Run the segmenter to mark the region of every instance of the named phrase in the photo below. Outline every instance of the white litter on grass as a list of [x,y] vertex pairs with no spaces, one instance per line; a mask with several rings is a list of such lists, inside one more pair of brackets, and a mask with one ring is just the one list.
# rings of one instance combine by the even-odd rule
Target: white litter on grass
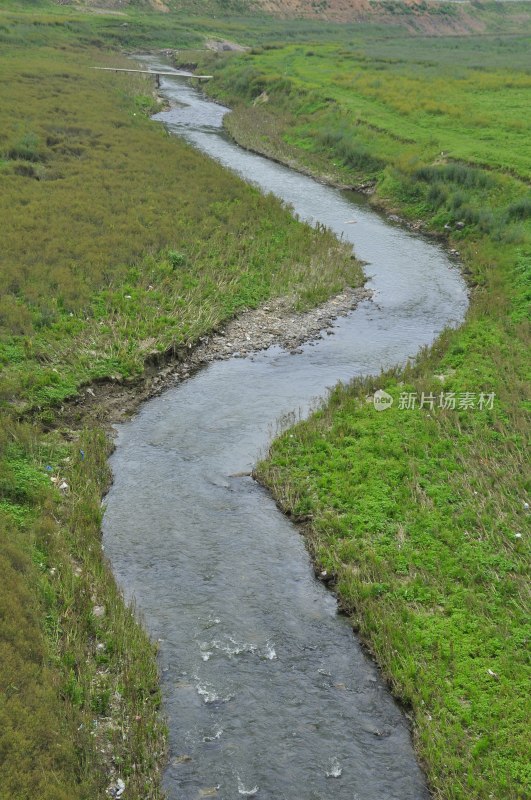
[[108,795],[113,798],[121,798],[125,790],[125,784],[123,780],[119,778],[115,783],[110,785],[107,790]]

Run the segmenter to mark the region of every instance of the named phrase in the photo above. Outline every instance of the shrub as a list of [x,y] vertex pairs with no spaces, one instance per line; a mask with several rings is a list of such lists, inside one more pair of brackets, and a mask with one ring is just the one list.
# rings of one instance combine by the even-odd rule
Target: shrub
[[443,181],[443,182],[454,183],[469,188],[485,188],[495,185],[494,179],[484,171],[477,168],[462,164],[446,164],[438,166],[427,166],[417,169],[414,173],[415,179],[431,183]]
[[467,199],[465,195],[462,192],[458,191],[451,196],[450,207],[455,211],[461,208]]
[[168,253],[168,260],[172,268],[175,269],[178,267],[184,266],[186,262],[186,258],[184,254],[171,249]]
[[39,147],[39,138],[33,133],[27,133],[15,144],[6,151],[7,158],[14,160],[20,159],[25,161],[36,162],[44,160],[44,156]]
[[531,197],[524,197],[512,203],[506,210],[506,216],[512,220],[524,220],[531,217]]
[[430,187],[428,193],[427,198],[429,202],[433,207],[438,208],[446,202],[447,196],[447,192],[441,184],[437,183]]
[[353,169],[362,170],[367,174],[373,174],[384,168],[385,164],[382,160],[375,156],[363,145],[357,142],[354,137],[351,130],[347,128],[326,129],[317,133],[317,139],[320,144],[325,147],[334,150],[341,159],[345,165]]

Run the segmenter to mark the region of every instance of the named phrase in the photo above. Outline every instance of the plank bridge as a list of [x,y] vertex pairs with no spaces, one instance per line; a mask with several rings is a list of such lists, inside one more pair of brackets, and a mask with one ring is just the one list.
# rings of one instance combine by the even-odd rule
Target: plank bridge
[[129,68],[101,67],[95,66],[93,69],[104,71],[135,73],[154,75],[157,88],[160,88],[160,76],[181,77],[194,78],[200,80],[208,80],[213,77],[209,75],[197,75],[189,72],[176,70],[172,71],[151,70],[133,69]]

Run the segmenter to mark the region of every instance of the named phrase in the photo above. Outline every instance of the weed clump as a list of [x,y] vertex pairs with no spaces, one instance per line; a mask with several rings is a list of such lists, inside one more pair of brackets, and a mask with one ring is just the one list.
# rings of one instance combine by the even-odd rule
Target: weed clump
[[440,182],[451,183],[468,188],[489,188],[495,185],[495,179],[484,171],[462,164],[452,164],[454,163],[437,166],[428,166],[420,168],[414,171],[413,176],[415,179],[424,181],[431,184]]

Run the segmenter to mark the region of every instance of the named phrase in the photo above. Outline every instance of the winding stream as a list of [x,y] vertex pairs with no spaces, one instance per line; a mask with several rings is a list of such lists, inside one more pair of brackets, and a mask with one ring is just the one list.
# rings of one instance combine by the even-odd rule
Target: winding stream
[[306,414],[314,400],[337,382],[403,362],[432,340],[446,326],[460,323],[467,307],[466,289],[460,274],[439,246],[390,223],[368,208],[363,199],[328,187],[259,156],[244,151],[228,139],[220,128],[226,109],[208,100],[182,79],[162,81],[162,92],[176,107],[155,117],[175,133],[242,176],[290,203],[302,219],[321,222],[353,243],[357,256],[365,261],[375,302],[366,302],[335,324],[334,333],[292,355],[275,347],[251,357],[213,363],[190,379],[144,405],[137,417],[118,428],[117,448],[111,460],[114,476],[104,520],[104,547],[127,598],[134,598],[150,634],[161,642],[164,708],[169,721],[171,753],[164,783],[170,800],[215,797],[228,800],[250,795],[269,800],[424,800],[429,796],[414,755],[406,719],[355,638],[347,620],[337,614],[335,598],[314,578],[303,540],[266,492],[250,479],[230,476],[250,470],[270,439],[279,416],[292,412]]

